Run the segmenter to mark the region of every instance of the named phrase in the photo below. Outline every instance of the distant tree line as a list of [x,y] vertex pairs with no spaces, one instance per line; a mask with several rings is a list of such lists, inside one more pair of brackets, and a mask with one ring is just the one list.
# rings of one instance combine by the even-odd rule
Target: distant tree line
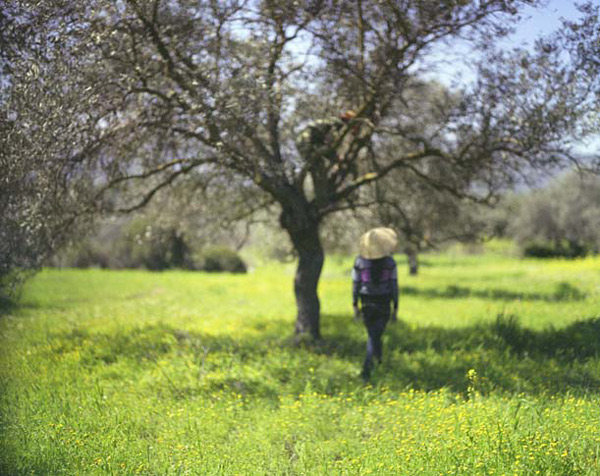
[[400,239],[398,251],[407,254],[410,274],[416,274],[418,267],[418,254],[432,250],[443,249],[448,243],[479,243],[495,237],[514,240],[523,256],[545,258],[558,257],[575,258],[600,253],[600,176],[574,169],[540,185],[531,186],[519,192],[513,192],[502,195],[494,206],[457,198],[449,194],[423,187],[411,188],[411,183],[402,183],[400,187],[391,180],[384,191],[388,199],[382,200],[377,208],[359,213],[349,213],[336,219],[346,224],[346,233],[340,223],[328,223],[324,228],[324,244],[328,251],[347,253],[356,252],[356,241],[361,231],[382,222],[397,229]]
[[91,230],[84,234],[75,235],[56,253],[46,263],[52,266],[85,268],[94,267],[115,269],[138,268],[156,271],[175,268],[193,270],[237,272],[246,272],[248,267],[236,251],[246,242],[250,220],[242,224],[228,220],[232,213],[239,213],[244,210],[224,197],[222,188],[216,185],[211,188],[214,200],[206,201],[188,201],[188,195],[193,192],[187,183],[180,183],[166,193],[161,193],[146,208],[127,214],[111,214],[96,220]]
[[572,172],[554,179],[547,186],[508,198],[502,206],[500,214],[504,223],[504,232],[507,236],[515,239],[522,249],[525,256],[538,257],[578,257],[600,253],[600,176]]
[[[479,243],[494,236],[514,240],[523,256],[544,258],[561,257],[573,258],[600,253],[600,176],[572,171],[550,181],[543,186],[504,196],[495,208],[441,195],[426,189],[417,189],[414,194],[384,203],[376,209],[340,214],[323,224],[321,238],[326,252],[349,256],[356,253],[359,235],[370,227],[382,222],[398,230],[400,241],[398,252],[406,254],[409,274],[418,274],[418,256],[422,253],[438,249],[454,243]],[[222,203],[183,206],[166,194],[150,206],[134,215],[116,216],[100,221],[94,233],[73,242],[50,260],[51,265],[69,267],[138,268],[161,270],[173,268],[212,271],[245,272],[247,266],[235,250],[249,245],[253,254],[282,261],[294,258],[293,245],[275,223],[254,217],[243,222],[236,221],[228,226],[215,216],[221,212]],[[391,182],[388,190],[406,190],[407,185],[395,188]]]
[[143,214],[133,217],[123,217],[97,221],[96,232],[70,243],[52,257],[47,264],[57,267],[61,267],[125,269],[130,268],[157,271],[173,269],[201,270],[211,272],[223,272],[246,273],[247,265],[235,250],[225,245],[203,245],[182,231],[183,227],[154,220],[149,216]]

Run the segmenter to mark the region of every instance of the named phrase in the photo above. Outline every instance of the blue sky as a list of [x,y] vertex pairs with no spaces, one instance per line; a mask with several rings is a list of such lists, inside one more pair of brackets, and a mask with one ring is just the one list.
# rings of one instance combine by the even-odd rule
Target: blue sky
[[546,7],[537,9],[529,8],[525,9],[524,17],[520,24],[516,33],[511,38],[511,43],[517,45],[521,45],[525,42],[532,44],[534,39],[541,34],[547,34],[559,28],[561,24],[560,19],[562,17],[568,20],[574,20],[578,18],[580,14],[576,7],[576,2],[567,0],[549,0]]
[[[533,8],[529,7],[525,8],[520,15],[522,19],[517,26],[515,32],[501,42],[505,48],[521,47],[523,48],[532,47],[536,38],[549,34],[561,27],[561,18],[569,20],[575,20],[581,15],[576,6],[577,2],[569,0],[547,0],[544,7]],[[468,81],[474,77],[468,66],[468,58],[472,57],[472,53],[467,46],[456,42],[451,45],[437,47],[436,61],[441,60],[442,64],[434,76],[446,84],[456,77],[456,73],[461,72],[463,81]]]

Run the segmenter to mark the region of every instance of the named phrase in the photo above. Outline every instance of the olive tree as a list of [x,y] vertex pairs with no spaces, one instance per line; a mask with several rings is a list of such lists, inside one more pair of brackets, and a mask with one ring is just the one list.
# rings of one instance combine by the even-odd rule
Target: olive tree
[[[554,39],[531,54],[505,54],[488,46],[509,31],[523,5],[537,5],[537,0],[314,0],[307,2],[286,2],[278,0],[134,0],[74,2],[34,2],[20,0],[8,12],[14,30],[33,23],[33,35],[19,54],[13,56],[3,107],[12,114],[16,130],[32,124],[31,135],[49,143],[49,151],[21,149],[20,156],[60,164],[60,179],[77,192],[84,212],[137,210],[184,175],[202,181],[206,175],[225,173],[235,176],[230,188],[252,187],[267,205],[276,204],[281,228],[286,231],[299,258],[294,284],[297,307],[296,332],[320,338],[320,304],[316,289],[325,258],[319,232],[322,221],[335,212],[373,204],[369,187],[399,168],[412,174],[415,180],[454,194],[485,200],[526,170],[558,166],[574,157],[569,152],[569,139],[584,133],[579,127],[590,106],[581,87],[596,81],[592,73],[583,77],[568,76],[561,53],[572,39]],[[475,85],[455,92],[439,115],[436,129],[422,129],[396,107],[414,95],[423,75],[430,72],[432,57],[456,38],[469,42],[484,55]],[[308,121],[352,108],[357,114],[324,149],[309,156],[299,153],[294,140]],[[48,114],[59,122],[44,129]],[[20,107],[13,112],[12,97]],[[588,17],[598,12],[589,6]]]
[[546,252],[570,254],[584,254],[588,252],[596,253],[600,251],[600,178],[594,175],[571,172],[554,180],[545,187],[531,191],[517,198],[515,209],[508,219],[508,231],[521,245],[525,246],[533,244],[546,245]]
[[[11,296],[23,279],[39,266],[83,224],[82,204],[86,201],[81,197],[89,182],[82,173],[77,181],[69,180],[79,173],[67,163],[78,135],[73,126],[74,118],[63,112],[71,110],[78,97],[66,95],[61,98],[59,66],[43,56],[47,48],[45,34],[36,32],[36,25],[56,16],[53,7],[40,5],[34,16],[24,17],[25,5],[7,4],[0,6],[0,297]],[[41,64],[45,69],[42,77]]]

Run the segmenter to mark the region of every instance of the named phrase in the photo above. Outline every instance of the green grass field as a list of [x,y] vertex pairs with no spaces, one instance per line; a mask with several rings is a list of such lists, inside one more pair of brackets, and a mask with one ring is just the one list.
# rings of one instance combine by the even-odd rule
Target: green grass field
[[386,331],[384,361],[367,386],[358,378],[366,344],[363,326],[352,321],[350,291],[351,259],[328,258],[320,285],[323,343],[295,343],[292,334],[295,309],[292,292],[293,265],[272,264],[259,267],[247,275],[215,275],[178,271],[164,272],[81,270],[45,270],[27,284],[19,307],[5,309],[0,321],[0,475],[93,475],[98,474],[197,475],[600,475],[600,258],[566,261],[521,260],[495,254],[479,255],[446,254],[425,256],[419,277],[406,277],[406,263],[399,257],[401,294],[399,322]]

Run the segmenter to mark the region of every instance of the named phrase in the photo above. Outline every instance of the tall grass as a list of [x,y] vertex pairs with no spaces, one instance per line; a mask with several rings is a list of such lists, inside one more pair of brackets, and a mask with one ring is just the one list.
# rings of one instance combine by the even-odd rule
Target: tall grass
[[92,474],[351,475],[355,474],[496,475],[598,475],[600,464],[600,259],[533,261],[490,255],[470,256],[449,254],[427,257],[417,278],[401,277],[405,264],[400,260],[401,289],[400,322],[386,331],[384,361],[366,386],[358,376],[364,351],[365,331],[351,319],[350,280],[351,259],[335,257],[328,260],[321,283],[323,343],[296,343],[292,337],[294,314],[291,265],[265,265],[244,276],[182,272],[46,270],[28,284],[19,307],[6,310],[0,321],[0,474]]

